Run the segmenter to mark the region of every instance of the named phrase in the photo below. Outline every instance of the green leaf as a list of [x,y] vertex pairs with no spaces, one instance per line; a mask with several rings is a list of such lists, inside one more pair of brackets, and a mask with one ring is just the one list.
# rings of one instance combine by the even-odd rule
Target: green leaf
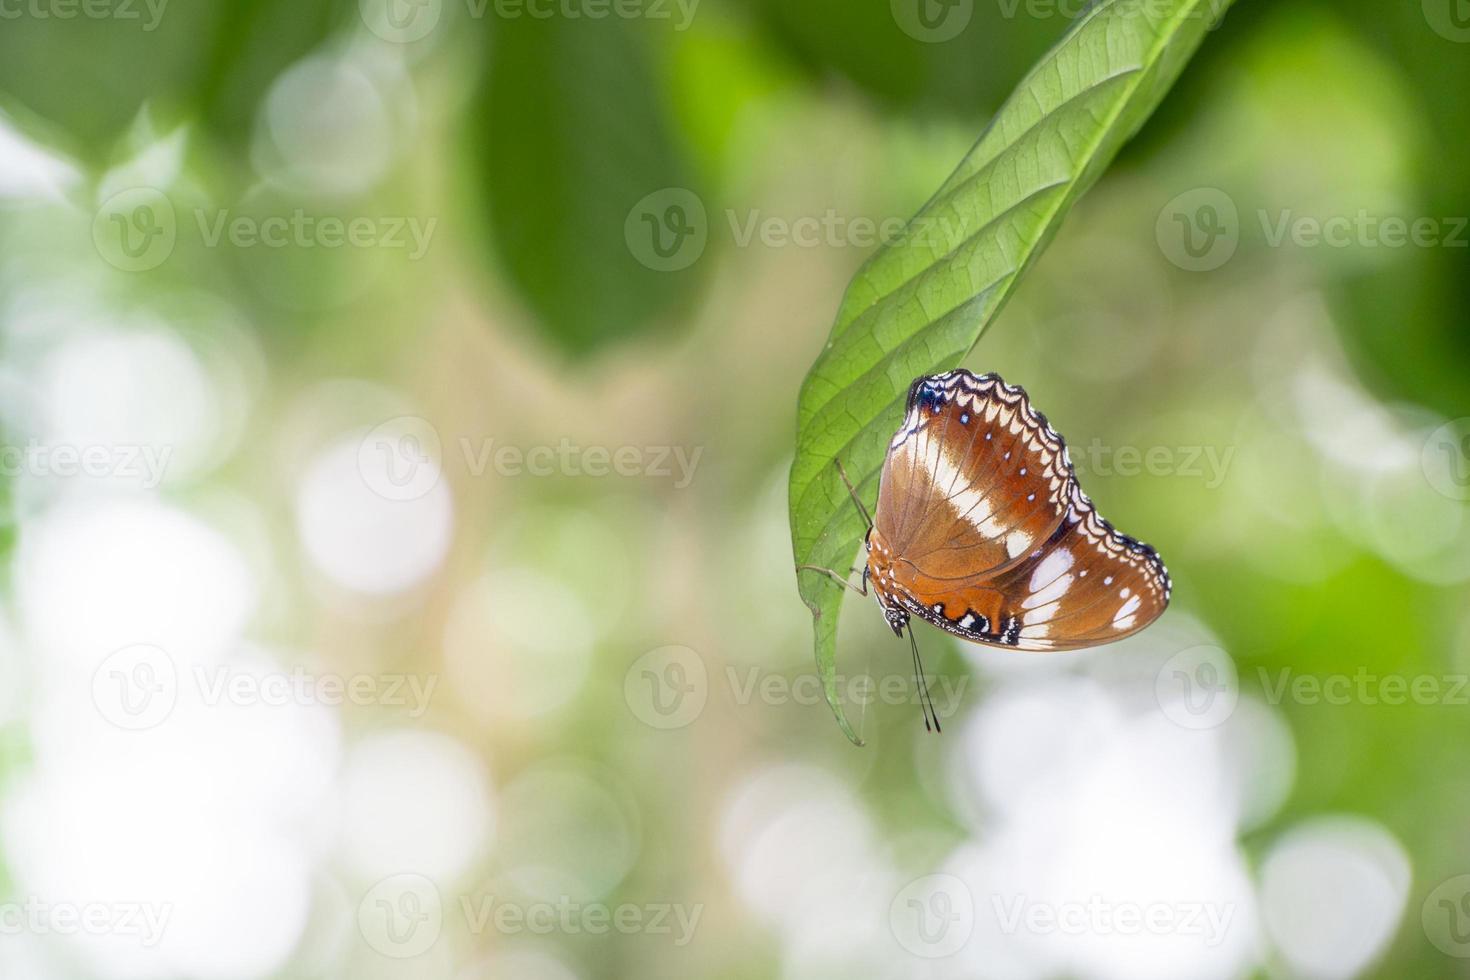
[[[799,395],[797,445],[788,488],[795,562],[844,572],[850,567],[866,530],[833,464],[838,458],[871,508],[888,441],[901,418],[903,398],[913,378],[955,366],[980,337],[1077,200],[1154,109],[1230,0],[1099,0],[1019,84],[958,168],[909,224],[902,238],[871,257],[848,287],[826,345],[805,380]],[[819,572],[798,572],[799,592],[814,615],[815,653],[826,696],[845,734],[860,745],[838,702],[835,674],[836,624],[845,589]]]
[[[747,0],[760,22],[777,43],[819,79],[841,74],[887,109],[902,111],[906,117],[937,112],[961,114],[962,118],[986,118],[1006,97],[1016,79],[1054,42],[1057,26],[1078,3],[1005,0],[943,4],[934,0],[893,0],[859,3],[844,0]],[[920,20],[937,14],[936,35],[920,31]],[[1028,2],[1035,5],[1037,15],[1028,14]]]
[[343,0],[240,0],[227,4],[195,4],[162,0],[117,0],[103,4],[15,5],[16,16],[0,17],[0,90],[63,131],[75,147],[67,147],[96,165],[102,165],[145,101],[168,120],[201,120],[208,131],[234,153],[248,145],[260,101],[280,72],[330,38],[335,30],[360,22],[356,3]]
[[522,17],[497,23],[490,53],[490,67],[480,94],[476,145],[489,214],[489,230],[500,264],[536,316],[545,335],[571,354],[581,354],[654,325],[687,297],[701,269],[693,264],[702,252],[704,237],[674,235],[679,261],[664,268],[637,248],[638,211],[659,217],[668,208],[703,229],[703,215],[694,215],[692,180],[659,86],[657,27],[620,18],[599,19],[556,17],[544,20]]

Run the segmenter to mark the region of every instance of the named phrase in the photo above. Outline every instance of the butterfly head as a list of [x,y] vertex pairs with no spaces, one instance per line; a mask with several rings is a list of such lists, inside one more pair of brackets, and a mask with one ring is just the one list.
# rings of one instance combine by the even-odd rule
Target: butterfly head
[[898,605],[884,607],[884,613],[887,623],[897,636],[903,637],[903,632],[909,621],[909,614]]

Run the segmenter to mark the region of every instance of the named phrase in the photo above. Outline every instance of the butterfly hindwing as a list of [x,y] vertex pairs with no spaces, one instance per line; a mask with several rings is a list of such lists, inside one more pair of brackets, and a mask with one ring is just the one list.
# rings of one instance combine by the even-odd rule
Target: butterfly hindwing
[[915,598],[904,604],[926,621],[968,639],[1035,652],[1075,649],[1112,642],[1141,630],[1160,616],[1170,600],[1170,583],[1165,566],[1154,549],[1116,531],[1100,517],[1080,489],[1065,521],[1043,547],[998,575],[942,583],[917,572],[911,582],[900,582]]

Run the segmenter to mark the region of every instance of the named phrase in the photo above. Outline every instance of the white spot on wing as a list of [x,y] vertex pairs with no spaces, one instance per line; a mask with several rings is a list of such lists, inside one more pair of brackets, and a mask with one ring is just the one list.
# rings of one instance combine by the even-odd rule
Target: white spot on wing
[[1134,619],[1134,614],[1141,605],[1141,597],[1135,594],[1121,606],[1115,615],[1113,621],[1114,627],[1122,629],[1131,625]]
[[991,523],[992,511],[990,501],[983,491],[973,486],[959,468],[958,462],[945,453],[936,451],[932,472],[934,492],[949,497],[949,506],[953,508],[956,515],[960,516],[984,535],[994,537],[1001,529]]
[[1023,622],[1027,624],[1035,624],[1048,622],[1054,618],[1059,609],[1059,603],[1055,601],[1027,611],[1023,617]]
[[1075,564],[1075,555],[1065,548],[1058,548],[1046,556],[1035,568],[1029,582],[1029,591],[1037,592],[1054,581]]
[[1065,574],[1056,578],[1044,588],[1028,596],[1022,603],[1022,607],[1029,609],[1059,601],[1069,589],[1075,578],[1070,574]]

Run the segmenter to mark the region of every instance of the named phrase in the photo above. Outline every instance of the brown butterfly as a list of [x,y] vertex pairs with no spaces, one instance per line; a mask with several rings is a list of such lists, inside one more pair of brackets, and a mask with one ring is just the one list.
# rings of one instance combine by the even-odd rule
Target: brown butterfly
[[[889,626],[901,637],[912,615],[971,642],[1031,652],[1073,650],[1115,641],[1143,629],[1159,617],[1169,602],[1172,585],[1165,565],[1154,548],[1119,532],[1099,515],[1077,480],[1063,439],[1031,405],[1025,392],[994,375],[959,370],[915,379],[909,390],[904,421],[891,441],[881,475],[875,519],[870,517],[843,472],[842,476],[868,526],[862,595],[870,581]],[[910,628],[916,673],[922,690],[926,688]],[[845,578],[816,567],[847,585]]]

